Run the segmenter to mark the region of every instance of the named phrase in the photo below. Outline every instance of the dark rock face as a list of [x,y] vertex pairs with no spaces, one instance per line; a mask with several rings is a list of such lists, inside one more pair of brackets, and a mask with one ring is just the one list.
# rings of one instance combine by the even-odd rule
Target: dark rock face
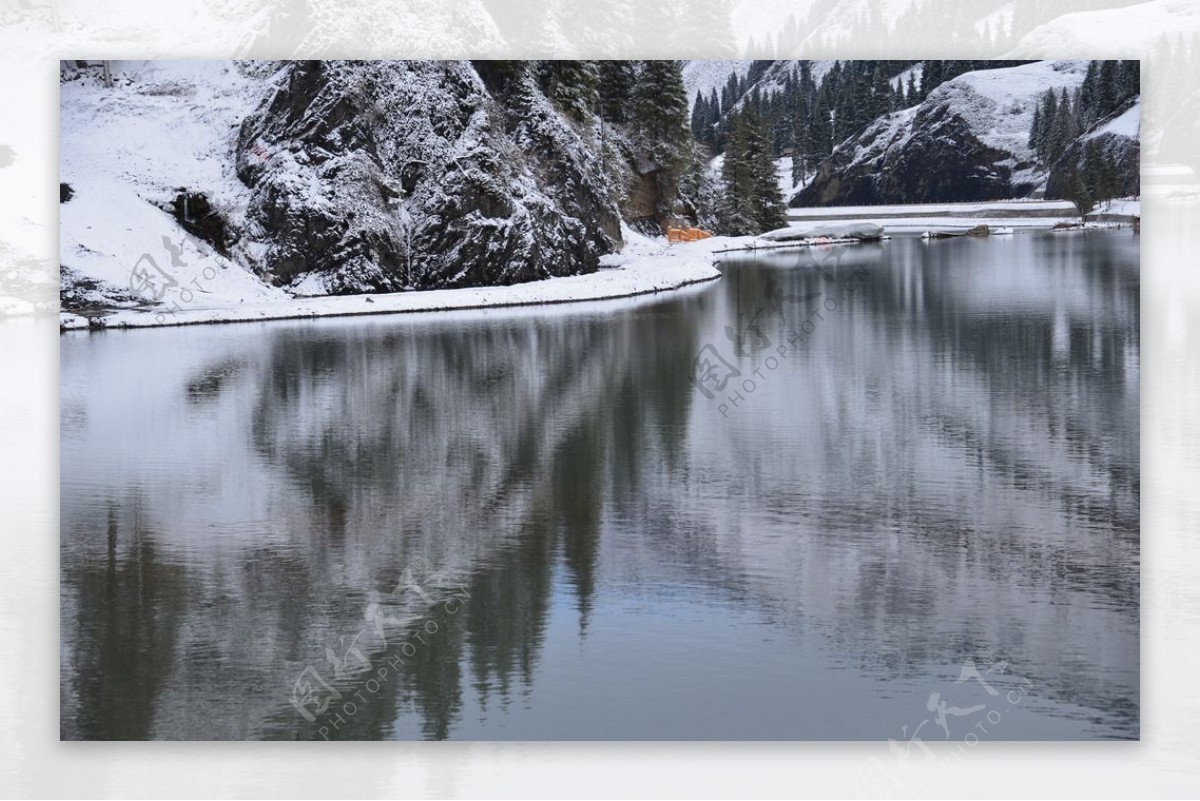
[[1107,161],[1115,166],[1115,185],[1107,188],[1114,197],[1121,197],[1140,195],[1140,139],[1104,130],[1107,125],[1124,114],[1132,107],[1140,103],[1140,97],[1134,97],[1124,103],[1105,118],[1096,122],[1091,129],[1074,141],[1051,167],[1046,187],[1046,198],[1075,198],[1080,190],[1080,184],[1085,181],[1087,149],[1091,143]]
[[813,181],[791,200],[794,207],[862,204],[979,201],[1024,196],[1034,188],[1031,184],[1012,181],[1014,165],[1013,154],[986,145],[974,135],[966,121],[952,110],[949,103],[922,105],[915,112],[903,111],[880,119],[843,144],[821,164]]
[[620,216],[604,179],[593,131],[577,130],[560,115],[516,62],[408,62],[294,62],[280,71],[275,92],[241,126],[237,150],[237,175],[254,190],[247,213],[253,240],[266,243],[265,252],[244,255],[266,277],[280,285],[314,273],[330,293],[347,293],[505,284],[594,271],[601,256],[620,245]]
[[222,255],[228,257],[233,238],[226,221],[213,207],[207,195],[203,193],[179,189],[169,209],[184,230],[212,245]]

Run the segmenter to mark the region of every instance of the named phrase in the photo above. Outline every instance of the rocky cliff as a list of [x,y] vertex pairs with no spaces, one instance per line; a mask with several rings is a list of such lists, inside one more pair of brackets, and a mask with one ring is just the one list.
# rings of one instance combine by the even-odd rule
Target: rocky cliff
[[1027,141],[1038,98],[1047,88],[1072,90],[1082,84],[1088,62],[1062,60],[965,73],[935,88],[921,104],[876,119],[859,134],[841,143],[820,167],[811,182],[793,198],[792,206],[810,206],[875,203],[975,201],[1027,196],[1043,186],[1048,176]]
[[272,92],[241,125],[236,151],[238,177],[253,190],[246,216],[250,246],[238,255],[265,279],[322,294],[507,284],[596,270],[600,257],[620,245],[620,215],[602,168],[596,131],[566,119],[539,90],[533,78],[515,62],[295,62],[284,65]]
[[1075,199],[1082,193],[1103,189],[1105,196],[1125,197],[1140,195],[1140,96],[1130,99],[1075,140],[1051,167],[1046,186],[1046,197]]

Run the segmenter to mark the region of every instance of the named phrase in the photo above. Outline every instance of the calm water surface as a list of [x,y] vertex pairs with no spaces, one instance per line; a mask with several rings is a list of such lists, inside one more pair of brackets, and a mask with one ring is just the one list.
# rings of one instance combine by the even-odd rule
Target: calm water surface
[[[1139,733],[1139,287],[1137,238],[1127,231],[928,242],[905,238],[828,253],[791,253],[723,263],[723,280],[655,298],[548,308],[66,335],[62,338],[61,724],[63,738],[858,739],[960,740],[990,713],[987,739],[1136,738]],[[709,397],[690,380],[698,354],[726,384]]]

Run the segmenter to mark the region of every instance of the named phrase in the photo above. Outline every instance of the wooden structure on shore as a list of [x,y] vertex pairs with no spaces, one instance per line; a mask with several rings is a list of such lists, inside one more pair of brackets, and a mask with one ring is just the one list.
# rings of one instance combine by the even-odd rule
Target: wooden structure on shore
[[668,243],[672,244],[681,242],[696,241],[714,237],[713,233],[701,228],[693,228],[689,227],[681,228],[672,228],[667,228],[667,233]]

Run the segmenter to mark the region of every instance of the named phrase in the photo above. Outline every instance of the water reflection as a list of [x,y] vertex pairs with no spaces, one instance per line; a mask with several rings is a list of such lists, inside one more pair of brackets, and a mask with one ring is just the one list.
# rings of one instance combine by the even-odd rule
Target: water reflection
[[[1034,688],[1001,738],[1136,737],[1138,729],[1138,280],[1136,239],[1120,233],[932,242],[904,239],[851,250],[819,272],[799,253],[726,264],[723,281],[667,298],[593,307],[135,332],[63,338],[63,736],[67,738],[886,738],[922,718],[930,692],[969,699],[953,681],[964,659],[986,645]],[[690,381],[694,356],[709,344],[754,382],[737,403],[697,392]],[[339,697],[327,713],[306,721],[291,703],[296,677],[312,667]],[[726,331],[776,302],[761,327],[772,348],[737,347]],[[336,670],[351,641],[371,670]],[[414,590],[403,578],[415,563],[435,572]],[[459,592],[457,604],[429,602]]]

